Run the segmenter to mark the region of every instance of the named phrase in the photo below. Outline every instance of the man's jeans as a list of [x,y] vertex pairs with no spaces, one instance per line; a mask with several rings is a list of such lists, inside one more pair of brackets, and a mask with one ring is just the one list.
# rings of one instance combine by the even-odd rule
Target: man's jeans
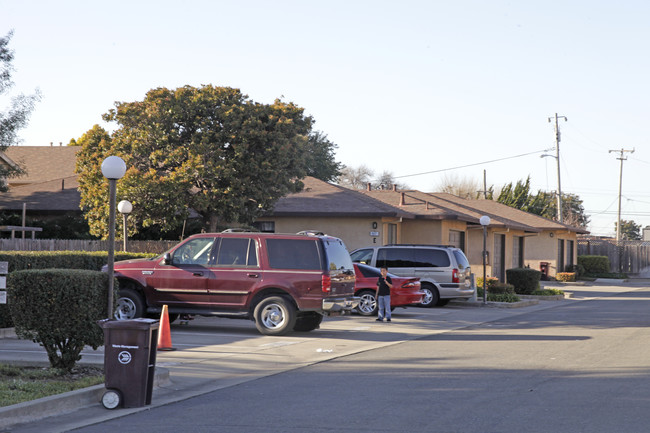
[[377,296],[378,304],[378,318],[383,320],[384,316],[387,319],[391,319],[390,298],[390,294],[385,296]]

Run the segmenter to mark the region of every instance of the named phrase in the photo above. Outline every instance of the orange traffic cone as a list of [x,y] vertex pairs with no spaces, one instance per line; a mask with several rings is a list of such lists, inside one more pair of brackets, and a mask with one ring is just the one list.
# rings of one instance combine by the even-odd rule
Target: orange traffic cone
[[172,351],[177,349],[172,347],[170,329],[170,325],[168,313],[168,306],[163,304],[163,308],[161,314],[158,336],[157,350],[162,351]]

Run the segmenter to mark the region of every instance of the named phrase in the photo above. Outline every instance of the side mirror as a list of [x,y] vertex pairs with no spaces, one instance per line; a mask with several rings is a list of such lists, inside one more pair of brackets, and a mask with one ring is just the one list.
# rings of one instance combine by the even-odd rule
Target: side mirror
[[163,264],[166,265],[171,265],[171,255],[169,253],[165,253],[163,257]]

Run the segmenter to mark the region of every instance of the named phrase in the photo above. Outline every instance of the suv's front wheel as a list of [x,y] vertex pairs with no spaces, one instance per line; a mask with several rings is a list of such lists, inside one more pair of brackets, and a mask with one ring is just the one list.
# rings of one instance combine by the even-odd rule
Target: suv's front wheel
[[293,330],[297,317],[296,309],[291,302],[284,298],[279,296],[272,296],[262,300],[256,307],[254,311],[254,317],[256,326],[259,332],[265,335],[283,335]]
[[436,306],[440,299],[438,291],[433,285],[429,284],[422,284],[421,289],[425,294],[421,303],[420,306],[425,307],[431,307]]
[[120,320],[127,320],[144,317],[145,313],[145,303],[143,299],[137,291],[129,288],[119,289],[117,304],[114,314],[115,319]]

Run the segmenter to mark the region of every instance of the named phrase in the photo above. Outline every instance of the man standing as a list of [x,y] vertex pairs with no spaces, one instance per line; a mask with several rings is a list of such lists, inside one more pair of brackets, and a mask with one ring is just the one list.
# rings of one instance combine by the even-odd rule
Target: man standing
[[378,303],[378,317],[376,321],[382,322],[385,316],[387,322],[391,322],[390,294],[390,290],[392,287],[392,280],[387,274],[387,267],[381,267],[380,271],[382,275],[378,278],[377,287],[377,291],[376,295]]

